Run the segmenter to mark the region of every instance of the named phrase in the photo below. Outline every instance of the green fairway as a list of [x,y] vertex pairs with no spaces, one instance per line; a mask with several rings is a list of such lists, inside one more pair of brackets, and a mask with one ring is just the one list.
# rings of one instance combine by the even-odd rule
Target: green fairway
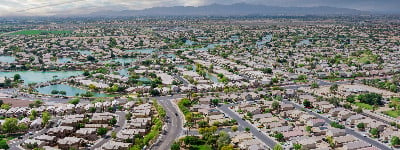
[[353,104],[355,104],[355,105],[364,109],[372,110],[373,108],[374,107],[368,104],[357,102]]
[[25,31],[20,31],[9,34],[12,35],[39,35],[54,34],[69,34],[73,32],[71,31],[54,31],[38,30],[23,30]]
[[389,110],[391,111],[386,111],[383,113],[391,117],[396,118],[400,116],[400,111],[398,110],[394,111],[396,110]]

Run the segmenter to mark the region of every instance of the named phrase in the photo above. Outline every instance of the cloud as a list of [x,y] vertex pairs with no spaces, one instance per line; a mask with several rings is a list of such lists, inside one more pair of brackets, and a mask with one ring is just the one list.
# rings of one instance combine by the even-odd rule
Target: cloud
[[155,7],[186,6],[202,6],[216,3],[221,4],[245,3],[289,7],[297,6],[298,7],[323,6],[328,6],[350,8],[362,10],[383,11],[399,11],[397,7],[400,6],[400,0],[54,0],[50,1],[46,0],[1,0],[0,7],[0,16],[44,16],[59,14],[71,15],[72,14],[83,14],[103,10],[123,10],[130,9],[137,10]]

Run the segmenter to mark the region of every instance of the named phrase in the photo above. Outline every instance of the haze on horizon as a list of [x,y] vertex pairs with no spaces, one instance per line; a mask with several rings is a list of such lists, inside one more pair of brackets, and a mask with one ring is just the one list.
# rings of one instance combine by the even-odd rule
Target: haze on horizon
[[145,0],[147,1],[139,0],[56,0],[52,1],[44,0],[3,0],[0,4],[0,16],[42,16],[65,15],[71,15],[88,14],[94,12],[111,10],[115,11],[128,10],[138,10],[155,7],[189,6],[201,6],[213,4],[225,4],[244,3],[262,5],[288,7],[306,7],[325,6],[355,9],[365,11],[393,13],[400,13],[398,6],[400,6],[400,0],[189,0]]

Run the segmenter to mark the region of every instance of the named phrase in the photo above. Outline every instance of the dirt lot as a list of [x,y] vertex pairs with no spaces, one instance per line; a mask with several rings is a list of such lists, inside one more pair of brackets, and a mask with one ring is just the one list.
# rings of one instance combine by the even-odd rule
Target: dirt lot
[[30,104],[35,102],[32,101],[24,100],[9,98],[0,98],[1,101],[2,99],[3,103],[11,104],[13,108],[14,107],[28,107],[29,105]]

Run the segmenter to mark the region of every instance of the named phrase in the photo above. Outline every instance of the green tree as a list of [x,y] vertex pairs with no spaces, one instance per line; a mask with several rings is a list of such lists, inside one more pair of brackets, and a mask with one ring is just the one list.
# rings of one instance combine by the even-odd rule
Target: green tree
[[391,140],[390,141],[390,142],[392,146],[396,146],[400,145],[400,141],[399,137],[395,136],[393,136]]
[[21,78],[20,74],[15,74],[14,77],[14,81],[19,81]]
[[276,144],[273,148],[273,150],[283,150],[283,148],[280,144]]
[[44,127],[46,124],[47,126],[48,121],[52,118],[51,117],[50,113],[49,113],[46,111],[42,113],[42,118]]
[[371,128],[369,132],[373,137],[377,138],[379,135],[379,130],[376,128]]
[[280,107],[280,103],[276,101],[275,100],[272,104],[272,109],[274,110],[278,110]]
[[9,149],[9,147],[6,140],[0,140],[0,149]]
[[293,143],[293,148],[296,150],[300,150],[302,147],[302,145],[297,143],[295,143],[294,145]]
[[23,132],[28,130],[29,129],[27,125],[25,123],[22,123],[18,124],[18,130]]
[[232,126],[231,129],[234,133],[235,132],[238,130],[238,126],[234,125],[236,126]]
[[117,135],[118,134],[114,131],[112,131],[111,136],[113,139],[116,139]]
[[306,100],[304,100],[303,103],[304,107],[309,108],[313,107],[312,106],[310,101]]
[[180,150],[180,144],[176,142],[174,142],[171,146],[171,150]]
[[338,84],[334,83],[336,84],[331,85],[330,88],[330,92],[332,93],[336,93],[338,89],[339,85],[338,87]]
[[201,128],[208,127],[209,125],[207,121],[202,120],[202,121],[197,122],[198,126]]
[[230,144],[231,140],[230,136],[225,131],[221,131],[218,136],[217,143],[219,149],[223,148],[222,147]]
[[96,112],[96,108],[94,107],[90,107],[89,110],[89,112],[94,113]]
[[362,123],[357,124],[357,128],[360,130],[364,130],[365,128],[365,124],[361,122]]
[[98,135],[102,136],[106,134],[108,130],[109,129],[105,128],[101,127],[103,128],[98,128],[97,133]]
[[114,116],[109,122],[109,124],[113,126],[117,123],[117,120]]
[[311,88],[316,89],[314,88],[319,88],[319,87],[318,83],[314,81],[313,83],[312,81]]
[[127,120],[131,120],[132,114],[133,113],[129,112],[125,115],[126,119]]
[[361,94],[358,96],[358,100],[363,103],[365,103],[371,105],[379,105],[377,106],[383,105],[383,100],[382,102],[383,98],[382,95],[375,93],[367,93],[365,94]]
[[248,127],[246,127],[245,130],[246,132],[250,132],[250,128]]
[[80,102],[80,99],[78,98],[73,98],[75,99],[70,99],[72,100],[68,101],[68,103],[76,105]]
[[326,139],[328,142],[331,148],[335,148],[336,146],[336,144],[332,136],[328,136],[327,138],[326,136]]
[[310,126],[306,126],[305,130],[309,133],[311,133],[312,129],[312,127]]
[[282,133],[277,133],[273,136],[278,140],[276,141],[283,142],[285,141],[284,136]]
[[359,108],[355,109],[355,112],[360,113],[358,114],[363,113],[363,111],[361,107],[357,107]]
[[31,110],[31,112],[30,117],[29,115],[30,120],[35,120],[38,115],[37,111],[35,110]]
[[42,106],[43,102],[42,100],[35,100],[34,102],[34,106],[37,107],[38,107]]
[[18,130],[18,120],[15,118],[6,118],[3,124],[2,123],[2,128],[3,132],[8,133],[12,133]]
[[11,107],[11,105],[9,104],[2,104],[0,107],[2,109],[9,110]]
[[346,97],[346,101],[350,103],[354,103],[356,99],[356,96],[354,95],[350,95]]

